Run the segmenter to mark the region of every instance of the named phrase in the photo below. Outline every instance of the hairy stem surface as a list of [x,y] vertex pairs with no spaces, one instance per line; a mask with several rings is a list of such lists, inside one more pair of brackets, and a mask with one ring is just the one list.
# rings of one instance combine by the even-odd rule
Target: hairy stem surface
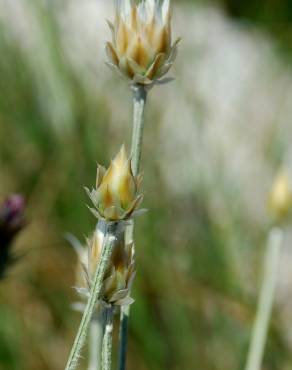
[[72,370],[76,369],[87,334],[98,300],[100,301],[103,284],[103,280],[104,276],[112,251],[116,237],[115,236],[115,232],[117,224],[110,223],[100,220],[97,226],[103,232],[105,236],[101,255],[99,264],[98,264],[90,294],[86,307],[84,311],[80,325],[74,342],[73,344],[65,370]]
[[274,299],[275,289],[278,273],[280,252],[283,239],[283,231],[278,228],[273,228],[270,232],[268,238],[264,263],[263,282],[259,298],[255,320],[248,354],[246,367],[245,370],[260,370],[262,366],[262,362],[269,324],[271,316]]
[[[133,87],[133,124],[132,143],[131,148],[132,170],[134,176],[138,175],[140,165],[142,149],[143,138],[144,124],[144,118],[145,106],[147,97],[147,93],[143,85],[137,85]],[[121,307],[120,319],[119,350],[119,370],[126,370],[126,356],[127,352],[128,332],[128,327],[130,312],[130,307],[126,306]],[[134,224],[133,220],[131,220],[131,224],[129,225],[127,230],[126,239],[127,243],[133,242]]]

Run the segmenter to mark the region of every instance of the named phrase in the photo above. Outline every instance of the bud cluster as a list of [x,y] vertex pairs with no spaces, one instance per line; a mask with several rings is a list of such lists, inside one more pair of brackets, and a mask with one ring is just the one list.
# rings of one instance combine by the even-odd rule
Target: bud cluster
[[[131,304],[133,300],[130,296],[131,288],[135,273],[134,245],[131,243],[126,245],[125,240],[125,234],[122,229],[116,236],[112,253],[103,281],[102,302],[108,305],[118,306]],[[87,241],[87,248],[84,248],[84,255],[82,256],[83,276],[83,289],[78,289],[83,295],[88,296],[92,285],[97,266],[100,260],[102,248],[104,247],[105,235],[101,229],[97,229]]]
[[92,212],[98,219],[98,225],[91,238],[88,239],[86,247],[81,250],[78,247],[79,262],[82,266],[83,277],[82,282],[82,288],[76,288],[80,293],[88,297],[90,292],[96,270],[101,258],[101,253],[105,245],[105,241],[107,230],[112,225],[114,241],[112,254],[103,279],[102,302],[108,305],[118,306],[131,304],[133,301],[130,295],[131,288],[135,273],[134,242],[126,243],[125,236],[125,231],[128,224],[128,220],[137,214],[137,209],[142,201],[143,195],[139,193],[142,177],[133,175],[131,167],[131,161],[127,156],[124,145],[119,152],[107,170],[103,166],[98,166],[96,184],[96,188],[92,190],[86,190],[95,208],[90,208]]

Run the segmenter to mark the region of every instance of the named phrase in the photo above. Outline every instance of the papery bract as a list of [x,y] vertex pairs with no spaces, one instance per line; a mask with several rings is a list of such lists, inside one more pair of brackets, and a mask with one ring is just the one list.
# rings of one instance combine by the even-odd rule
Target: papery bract
[[112,42],[107,42],[106,47],[108,65],[135,84],[151,85],[163,77],[169,70],[173,64],[177,51],[178,38],[172,45],[171,36],[171,19],[170,0],[143,0],[137,5],[134,0],[116,0],[116,15],[114,23],[108,22],[112,32]]

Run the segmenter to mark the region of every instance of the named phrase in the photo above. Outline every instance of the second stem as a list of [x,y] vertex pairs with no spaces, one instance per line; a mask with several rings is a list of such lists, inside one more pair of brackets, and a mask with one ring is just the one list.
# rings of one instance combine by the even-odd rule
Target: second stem
[[103,340],[102,347],[102,370],[110,370],[111,368],[112,347],[112,343],[113,321],[113,308],[111,307],[107,307],[104,312],[105,316],[105,324]]
[[[133,88],[133,128],[131,150],[131,155],[132,171],[134,176],[138,175],[141,159],[144,125],[144,117],[145,107],[147,96],[147,91],[143,85],[134,85]],[[119,370],[126,370],[126,356],[127,352],[128,332],[128,327],[130,311],[130,306],[121,306],[120,325],[120,332],[119,355]],[[134,223],[132,220],[131,224],[128,226],[126,238],[127,243],[131,243],[133,241],[134,227]]]
[[269,324],[271,317],[274,300],[275,290],[278,274],[280,253],[283,240],[283,231],[279,228],[274,227],[270,231],[267,244],[264,264],[263,281],[260,293],[254,325],[248,354],[246,367],[245,370],[261,370],[265,344],[267,339],[267,337]]

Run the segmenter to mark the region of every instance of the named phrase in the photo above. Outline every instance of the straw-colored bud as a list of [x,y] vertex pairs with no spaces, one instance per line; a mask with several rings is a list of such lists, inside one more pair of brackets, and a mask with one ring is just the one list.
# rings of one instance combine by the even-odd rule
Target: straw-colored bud
[[[118,235],[114,245],[110,261],[103,280],[102,302],[113,305],[128,305],[134,301],[130,296],[131,287],[135,276],[134,246],[133,243],[126,245],[124,231]],[[93,235],[92,238],[87,241],[88,247],[83,250],[88,252],[79,256],[85,275],[82,275],[85,277],[84,281],[83,288],[79,288],[79,292],[84,295],[88,296],[100,258],[104,240],[104,233],[100,230],[96,230]]]
[[292,206],[292,193],[289,178],[287,172],[282,170],[276,177],[269,196],[269,208],[273,216],[276,221],[281,221],[285,220],[288,216],[291,210]]
[[113,69],[117,71],[132,82],[138,84],[149,85],[157,81],[167,73],[171,67],[176,57],[177,50],[178,38],[172,45],[171,38],[171,19],[170,0],[143,0],[136,4],[134,0],[116,0],[116,17],[114,23],[108,22],[112,32],[112,42],[107,42],[106,46],[107,58],[107,64]]
[[141,182],[141,176],[135,177],[132,172],[131,165],[131,160],[127,158],[127,156],[124,145],[121,150],[112,162],[107,171],[102,166],[98,166],[97,173],[96,189],[89,191],[87,188],[86,190],[96,209],[90,209],[97,218],[112,221],[124,220],[128,219],[134,215],[142,200],[143,195],[139,194],[139,190]]

